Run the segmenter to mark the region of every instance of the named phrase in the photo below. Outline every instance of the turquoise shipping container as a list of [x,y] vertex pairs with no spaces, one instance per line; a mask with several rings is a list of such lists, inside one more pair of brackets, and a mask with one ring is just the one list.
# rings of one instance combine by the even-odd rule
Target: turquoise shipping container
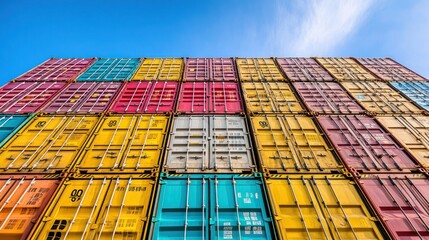
[[31,119],[33,115],[28,116],[24,115],[0,115],[0,147],[2,147],[10,138],[12,136],[24,125]]
[[429,111],[429,82],[406,81],[405,81],[397,81],[393,82],[390,82],[391,85],[399,91],[401,92],[407,97],[413,101],[418,105],[428,111]]
[[140,63],[140,58],[101,58],[96,61],[84,72],[75,80],[80,81],[120,81],[129,80],[133,74]]

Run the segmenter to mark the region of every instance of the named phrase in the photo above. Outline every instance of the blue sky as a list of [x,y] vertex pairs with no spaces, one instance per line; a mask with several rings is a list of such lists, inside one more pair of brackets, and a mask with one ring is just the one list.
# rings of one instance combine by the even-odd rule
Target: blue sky
[[0,85],[9,81],[50,57],[202,57],[232,56],[249,57],[282,56],[326,56],[391,57],[428,78],[429,75],[429,1],[425,0],[404,1],[400,0],[274,0],[270,1],[252,0],[167,0],[147,1],[143,0],[99,1],[62,0],[58,1],[30,0],[13,1],[1,0],[0,5]]

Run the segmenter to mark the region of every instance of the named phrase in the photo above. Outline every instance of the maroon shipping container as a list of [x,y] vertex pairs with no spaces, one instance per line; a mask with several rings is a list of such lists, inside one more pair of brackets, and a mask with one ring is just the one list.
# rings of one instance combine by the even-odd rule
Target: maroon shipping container
[[420,171],[421,166],[408,156],[404,151],[391,137],[373,118],[361,115],[346,115],[342,116],[320,116],[316,118],[336,149],[342,160],[352,173],[356,175],[364,173],[377,173],[410,172]]
[[188,82],[182,83],[177,110],[179,113],[200,114],[208,113],[219,114],[229,114],[242,113],[243,111],[240,95],[237,83],[231,82]]
[[358,114],[366,112],[338,83],[334,82],[293,82],[293,85],[309,110],[314,113],[321,114]]
[[372,174],[370,175],[362,175],[358,182],[373,207],[377,212],[381,221],[394,239],[429,239],[429,179],[422,174],[394,174],[390,175]]
[[74,114],[79,113],[83,114],[94,113],[101,113],[106,110],[113,97],[121,86],[121,83],[117,82],[76,82],[70,84],[41,110],[45,113],[59,114],[72,113]]
[[88,58],[52,58],[20,76],[15,79],[15,81],[68,81],[73,80],[88,67],[95,61],[95,58],[90,59]]
[[122,90],[118,95],[111,107],[110,111],[114,113],[167,113],[173,111],[175,102],[177,95],[179,83],[170,81],[162,81],[158,82],[150,81],[141,81],[143,82],[134,81],[126,83]]
[[291,81],[334,81],[334,78],[322,67],[315,60],[311,58],[277,58],[276,60],[287,77]]
[[18,114],[35,112],[47,102],[51,98],[59,92],[66,84],[65,82],[11,82],[0,88],[0,112],[10,114]]
[[231,58],[187,58],[186,61],[184,81],[237,81],[237,75],[235,69],[234,60]]
[[395,81],[411,80],[422,81],[427,80],[421,76],[409,69],[405,67],[393,60],[389,58],[356,58],[357,61],[380,78],[380,79],[388,81]]

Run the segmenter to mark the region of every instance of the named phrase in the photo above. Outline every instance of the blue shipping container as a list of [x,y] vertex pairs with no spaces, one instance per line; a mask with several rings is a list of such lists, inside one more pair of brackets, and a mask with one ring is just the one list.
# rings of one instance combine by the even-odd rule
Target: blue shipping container
[[136,70],[140,63],[140,59],[136,58],[103,58],[96,61],[84,72],[77,78],[77,81],[116,81],[129,80]]
[[10,138],[12,136],[27,122],[32,118],[28,116],[18,115],[0,115],[0,147],[4,145]]
[[269,239],[275,239],[273,224],[267,202],[266,193],[261,174],[242,174],[238,175],[226,174],[178,174],[170,175],[163,173],[160,179],[160,185],[155,206],[150,234],[153,239]]
[[429,111],[429,82],[425,82],[405,81],[400,81],[396,82],[391,82],[392,86],[404,94],[413,101],[424,109]]

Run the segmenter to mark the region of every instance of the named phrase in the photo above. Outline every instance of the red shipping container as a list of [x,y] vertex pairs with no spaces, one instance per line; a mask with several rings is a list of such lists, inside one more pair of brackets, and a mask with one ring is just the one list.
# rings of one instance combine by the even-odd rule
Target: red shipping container
[[322,67],[312,58],[276,58],[277,62],[290,81],[334,81],[334,78]]
[[18,114],[35,112],[41,107],[50,99],[60,91],[66,84],[65,82],[11,82],[0,88],[0,112],[10,114]]
[[293,85],[309,110],[312,112],[320,114],[358,114],[366,112],[338,83],[334,82],[294,82]]
[[101,113],[106,110],[113,97],[121,86],[121,83],[117,82],[76,82],[69,85],[43,108],[42,112],[55,114],[76,113],[88,114],[89,113]]
[[215,114],[229,114],[242,113],[243,111],[240,95],[237,83],[231,82],[187,82],[182,84],[178,104],[177,111],[181,113],[196,114],[212,113]]
[[347,115],[343,116],[320,116],[316,118],[336,149],[342,160],[352,173],[356,175],[364,173],[378,173],[385,172],[389,173],[398,172],[410,172],[419,171],[420,166],[404,152],[403,148],[398,145],[391,137],[374,119],[367,116],[355,115]]
[[34,68],[20,76],[15,79],[15,81],[66,81],[73,80],[88,67],[95,61],[95,58],[90,59],[88,58],[52,58]]
[[234,60],[231,58],[187,58],[186,61],[184,81],[236,81],[237,79],[237,73],[236,75]]
[[167,113],[173,111],[178,89],[179,83],[170,81],[161,81],[157,82],[151,81],[135,81],[126,83],[125,84],[122,91],[118,95],[109,111],[116,113]]
[[389,58],[356,58],[357,61],[373,73],[378,77],[383,80],[390,81],[402,81],[406,80],[413,81],[413,80],[420,81],[425,81],[426,79],[409,69],[393,60]]
[[407,175],[403,174],[381,175],[376,175],[372,174],[363,176],[357,181],[372,205],[377,212],[381,221],[394,239],[429,239],[429,179],[422,174],[413,174]]

